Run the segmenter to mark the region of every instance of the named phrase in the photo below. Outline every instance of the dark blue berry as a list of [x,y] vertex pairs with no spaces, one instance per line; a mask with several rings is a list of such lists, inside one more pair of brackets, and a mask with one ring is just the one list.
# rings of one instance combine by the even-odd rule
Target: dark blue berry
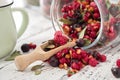
[[119,6],[117,5],[112,4],[109,9],[109,11],[112,15],[113,16],[115,17],[116,16],[120,13],[119,10]]
[[111,70],[113,75],[117,78],[120,78],[120,68],[112,68]]
[[29,44],[24,44],[21,46],[21,50],[24,52],[28,52],[30,49],[30,48]]
[[83,47],[85,43],[86,42],[82,39],[78,39],[76,42],[76,46],[79,47]]
[[49,64],[54,67],[58,67],[59,65],[59,60],[54,56],[52,56],[49,60]]

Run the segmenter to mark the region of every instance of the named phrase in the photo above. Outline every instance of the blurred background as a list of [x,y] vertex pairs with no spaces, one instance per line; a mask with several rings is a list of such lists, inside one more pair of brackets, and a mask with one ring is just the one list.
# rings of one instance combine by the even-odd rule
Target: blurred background
[[[29,22],[27,30],[25,32],[18,41],[25,39],[31,38],[37,40],[38,36],[41,36],[42,38],[43,39],[38,39],[40,43],[41,42],[47,40],[51,38],[52,38],[53,35],[52,35],[54,32],[54,28],[53,30],[50,18],[50,9],[51,1],[53,0],[14,0],[14,2],[12,6],[12,8],[13,8],[17,7],[25,9],[27,11],[29,18]],[[18,12],[14,12],[13,14],[17,28],[18,31],[22,20],[21,14]],[[47,37],[43,38],[43,35]],[[35,37],[37,38],[32,38]]]

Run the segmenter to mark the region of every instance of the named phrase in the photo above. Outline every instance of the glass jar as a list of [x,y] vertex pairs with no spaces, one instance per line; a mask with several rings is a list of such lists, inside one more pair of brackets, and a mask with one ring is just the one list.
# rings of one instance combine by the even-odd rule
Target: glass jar
[[26,4],[30,5],[31,6],[39,6],[39,0],[26,0],[26,2],[25,0]]
[[44,16],[48,18],[50,18],[50,9],[52,0],[39,0],[41,9],[42,11]]
[[119,0],[53,0],[51,8],[51,17],[54,29],[56,30],[60,30],[72,40],[76,41],[80,41],[82,38],[81,45],[84,40],[84,44],[81,47],[81,48],[86,49],[94,50],[92,49],[99,50],[103,50],[107,47],[111,47],[109,46],[120,43],[119,35],[120,29],[120,13],[119,2],[116,2]]

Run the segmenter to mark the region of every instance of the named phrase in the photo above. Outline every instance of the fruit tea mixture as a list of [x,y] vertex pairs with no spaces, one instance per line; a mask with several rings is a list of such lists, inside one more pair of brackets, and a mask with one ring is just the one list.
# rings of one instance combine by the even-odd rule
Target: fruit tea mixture
[[108,43],[109,43],[114,40],[115,40],[115,39],[119,34],[120,26],[119,28],[120,24],[120,19],[119,15],[120,11],[119,4],[113,4],[108,1],[110,0],[98,0],[98,2],[100,5],[99,4],[101,11],[103,22],[102,26],[103,24],[103,30],[101,31],[103,31],[100,39],[96,45],[97,46],[93,46],[95,47],[93,48],[98,47],[98,49],[101,47],[108,45]]
[[[68,69],[68,76],[70,76],[74,74],[80,70],[87,65],[89,65],[93,67],[98,66],[96,65],[100,63],[98,62],[105,62],[106,60],[106,56],[96,51],[86,51],[80,48],[81,47],[89,45],[96,39],[99,33],[100,26],[101,22],[100,15],[98,8],[94,1],[95,0],[73,0],[71,3],[63,5],[62,10],[62,17],[60,20],[63,24],[62,28],[65,34],[65,35],[60,31],[56,31],[55,35],[54,36],[53,43],[51,48],[46,47],[45,50],[47,51],[55,48],[65,44],[69,41],[73,41],[76,42],[76,46],[72,48],[66,48],[56,53],[56,55],[52,56],[48,61],[50,65],[54,67],[58,67],[64,69]],[[70,39],[68,39],[69,36]],[[67,37],[66,36],[67,34]]]
[[86,46],[92,43],[97,37],[98,36],[101,22],[100,15],[98,8],[94,1],[95,0],[73,0],[71,3],[63,5],[62,10],[61,8],[62,14],[62,18],[60,20],[63,24],[62,28],[65,34],[69,37],[70,37],[71,40],[75,40],[76,41],[78,39],[80,39],[81,45],[78,46],[81,47]]
[[[63,23],[62,28],[65,34],[63,35],[60,31],[56,32],[54,38],[54,48],[65,44],[69,41],[69,39],[65,36],[66,34],[70,39],[70,40],[75,41],[77,47],[62,49],[64,50],[60,51],[55,55],[51,57],[48,61],[51,66],[56,67],[62,68],[64,69],[68,69],[68,76],[70,76],[73,74],[74,74],[80,70],[87,65],[94,67],[101,62],[105,62],[106,60],[106,56],[96,51],[86,51],[80,48],[81,47],[89,45],[96,39],[99,33],[99,31],[101,27],[101,18],[100,13],[96,4],[94,1],[95,0],[73,0],[72,2],[64,5],[63,6],[61,10],[62,12],[62,18],[59,20]],[[110,41],[116,38],[117,32],[114,25],[117,21],[119,19],[112,16],[111,17],[107,16],[105,17],[109,19],[104,20],[103,26],[103,30],[102,35],[98,43],[93,48],[98,47],[96,46],[100,47],[104,45]],[[110,6],[108,11],[108,7],[105,3],[103,4],[101,2],[101,5],[103,5],[105,4],[105,8],[107,11],[104,13],[109,12],[107,13],[112,12],[111,9],[113,8],[113,4],[111,7]],[[99,0],[99,2],[101,1],[102,1],[103,0]]]
[[[99,11],[97,6],[94,1],[95,0],[73,0],[71,3],[67,4],[65,4],[62,8],[62,18],[60,19],[63,24],[62,28],[65,34],[64,34],[60,31],[56,31],[56,33],[54,35],[54,39],[50,41],[52,43],[44,48],[44,51],[48,51],[65,44],[70,41],[74,41],[76,44],[76,46],[71,48],[66,48],[58,52],[49,59],[47,61],[50,65],[54,67],[58,67],[62,69],[67,69],[68,71],[67,75],[70,76],[76,73],[86,66],[89,65],[93,67],[96,67],[99,63],[107,61],[106,60],[106,56],[96,51],[86,51],[82,49],[81,48],[81,47],[89,45],[96,39],[99,33],[99,30],[101,26],[101,20]],[[102,8],[107,10],[106,11],[105,13],[109,13],[110,12],[112,17],[107,16],[103,25],[104,26],[103,37],[102,35],[100,39],[101,41],[97,43],[97,47],[99,43],[100,46],[100,42],[104,43],[114,39],[115,38],[117,33],[115,27],[114,29],[115,25],[113,24],[116,24],[118,20],[118,18],[115,18],[115,13],[112,13],[113,7],[116,9],[116,6],[113,6],[109,7],[109,10],[108,10],[106,5],[102,4],[102,2],[99,2],[106,8]],[[111,70],[113,74],[116,78],[119,78],[120,76],[120,60],[117,60],[116,65],[119,67],[115,68],[112,68]],[[37,46],[34,44],[24,44],[21,48],[23,52],[26,52],[30,50],[31,49],[33,49]],[[101,1],[103,0],[98,0]],[[116,26],[118,26],[117,24]],[[104,42],[102,42],[103,40]]]
[[[99,8],[101,9],[98,9],[98,7],[94,1],[95,0],[74,0],[69,3],[62,6],[61,10],[62,14],[62,18],[61,16],[60,20],[62,23],[62,29],[65,34],[66,35],[72,40],[76,41],[82,44],[77,46],[79,47],[83,47],[87,46],[91,44],[95,41],[98,36],[100,32],[99,32],[102,26],[102,33],[96,44],[92,47],[89,49],[100,49],[108,45],[111,41],[115,40],[117,36],[120,29],[119,30],[120,21],[119,12],[120,14],[120,9],[118,4],[112,4],[108,1],[110,0],[98,0]],[[99,11],[99,10],[101,11],[101,16]],[[101,22],[102,19],[102,24]]]
[[[66,48],[58,52],[48,60],[47,60],[50,65],[54,67],[58,67],[63,69],[67,69],[68,71],[68,76],[70,76],[74,74],[86,66],[89,65],[93,67],[95,67],[101,62],[105,62],[106,60],[106,56],[96,51],[86,51],[80,48],[76,48],[72,47],[73,48]],[[47,51],[51,50],[62,45],[66,44],[69,40],[61,31],[57,31],[54,36],[54,38],[52,42],[53,43],[49,45],[43,50]],[[78,45],[78,43],[75,44]]]

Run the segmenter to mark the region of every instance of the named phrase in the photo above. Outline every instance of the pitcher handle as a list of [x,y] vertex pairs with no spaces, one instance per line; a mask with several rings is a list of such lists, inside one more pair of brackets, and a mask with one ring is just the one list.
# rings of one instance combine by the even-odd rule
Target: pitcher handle
[[23,34],[27,27],[29,19],[28,16],[27,12],[23,9],[21,8],[12,8],[12,11],[15,12],[20,12],[22,15],[23,16],[22,23],[18,32],[17,35],[18,38]]

